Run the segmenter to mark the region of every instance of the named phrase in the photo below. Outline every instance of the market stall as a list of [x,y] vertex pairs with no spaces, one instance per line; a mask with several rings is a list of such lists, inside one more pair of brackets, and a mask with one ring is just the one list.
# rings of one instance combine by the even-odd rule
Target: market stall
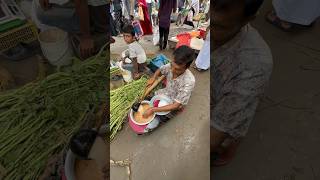
[[203,37],[204,39],[204,34],[209,24],[206,22],[207,23],[202,23],[200,27],[195,30],[191,29],[187,27],[179,27],[174,30],[174,31],[170,33],[168,41],[169,47],[173,49],[174,48],[181,45],[186,45],[190,47],[196,51],[198,54],[202,47],[204,42]]

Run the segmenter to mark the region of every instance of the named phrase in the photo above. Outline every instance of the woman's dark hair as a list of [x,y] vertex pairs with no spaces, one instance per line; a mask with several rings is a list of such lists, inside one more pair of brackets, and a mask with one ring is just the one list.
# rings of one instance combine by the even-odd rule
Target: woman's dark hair
[[244,16],[247,17],[254,16],[257,12],[258,10],[261,6],[264,0],[213,0],[213,4],[214,8],[223,9],[235,4],[244,3]]
[[179,65],[181,65],[185,64],[186,68],[189,68],[193,61],[195,57],[194,57],[195,55],[194,50],[187,46],[184,45],[179,47],[173,52],[174,58],[174,62]]
[[93,130],[85,129],[86,130],[81,130],[76,133],[71,137],[70,144],[70,148],[73,153],[81,158],[86,159],[88,159],[88,156],[90,152],[92,146],[98,134],[97,132]]
[[132,25],[128,25],[128,24],[124,26],[122,30],[123,33],[128,33],[132,35],[132,36],[136,36],[135,35],[134,27]]

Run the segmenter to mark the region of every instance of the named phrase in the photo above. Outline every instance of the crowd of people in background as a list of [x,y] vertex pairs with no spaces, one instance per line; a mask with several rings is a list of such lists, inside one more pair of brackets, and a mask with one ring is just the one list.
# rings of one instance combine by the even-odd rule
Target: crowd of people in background
[[[133,79],[137,79],[147,71],[142,67],[146,62],[146,55],[145,51],[139,42],[138,43],[140,37],[146,35],[153,35],[153,45],[158,45],[160,51],[165,50],[167,47],[170,29],[170,25],[175,22],[178,27],[184,24],[189,25],[192,29],[196,29],[193,23],[194,17],[201,13],[201,16],[206,17],[205,20],[209,21],[209,0],[201,0],[203,1],[195,0],[112,0],[110,4],[110,9],[108,9],[108,13],[110,16],[110,32],[111,36],[121,36],[128,45],[128,49],[123,52],[121,57],[122,67],[132,73]],[[195,68],[200,71],[209,69],[210,65],[209,59],[210,55],[210,43],[209,28],[207,28],[206,33],[203,38],[205,39],[205,47],[201,50],[197,59]]]
[[194,27],[192,20],[193,17],[199,14],[200,11],[204,12],[204,14],[208,14],[209,10],[209,0],[111,0],[110,8],[109,10],[112,18],[110,19],[111,35],[114,36],[118,36],[122,34],[122,29],[125,25],[132,24],[136,19],[140,24],[144,35],[148,35],[152,34],[153,27],[157,26],[161,24],[163,30],[168,28],[167,24],[171,24],[172,18],[171,13],[174,13],[176,18],[180,14],[186,14],[186,18],[185,18],[183,23],[190,25]]

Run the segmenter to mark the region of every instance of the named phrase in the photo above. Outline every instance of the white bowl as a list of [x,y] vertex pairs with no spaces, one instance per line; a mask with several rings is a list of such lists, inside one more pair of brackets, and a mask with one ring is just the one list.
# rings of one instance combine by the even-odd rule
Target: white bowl
[[[153,105],[156,100],[160,100],[159,105],[158,103],[158,107],[162,107],[173,103],[173,101],[168,97],[164,95],[157,95],[153,97],[150,102],[152,105],[153,107]],[[170,111],[166,111],[168,112],[158,112],[155,114],[160,115],[166,115],[170,113]]]

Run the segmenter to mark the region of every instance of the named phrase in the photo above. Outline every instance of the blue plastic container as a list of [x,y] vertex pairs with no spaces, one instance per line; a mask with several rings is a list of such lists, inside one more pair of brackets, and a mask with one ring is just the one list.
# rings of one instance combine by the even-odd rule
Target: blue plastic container
[[150,61],[149,65],[147,66],[154,72],[158,71],[156,70],[158,69],[162,66],[169,63],[169,62],[168,58],[164,55],[162,54],[160,54],[158,55]]

